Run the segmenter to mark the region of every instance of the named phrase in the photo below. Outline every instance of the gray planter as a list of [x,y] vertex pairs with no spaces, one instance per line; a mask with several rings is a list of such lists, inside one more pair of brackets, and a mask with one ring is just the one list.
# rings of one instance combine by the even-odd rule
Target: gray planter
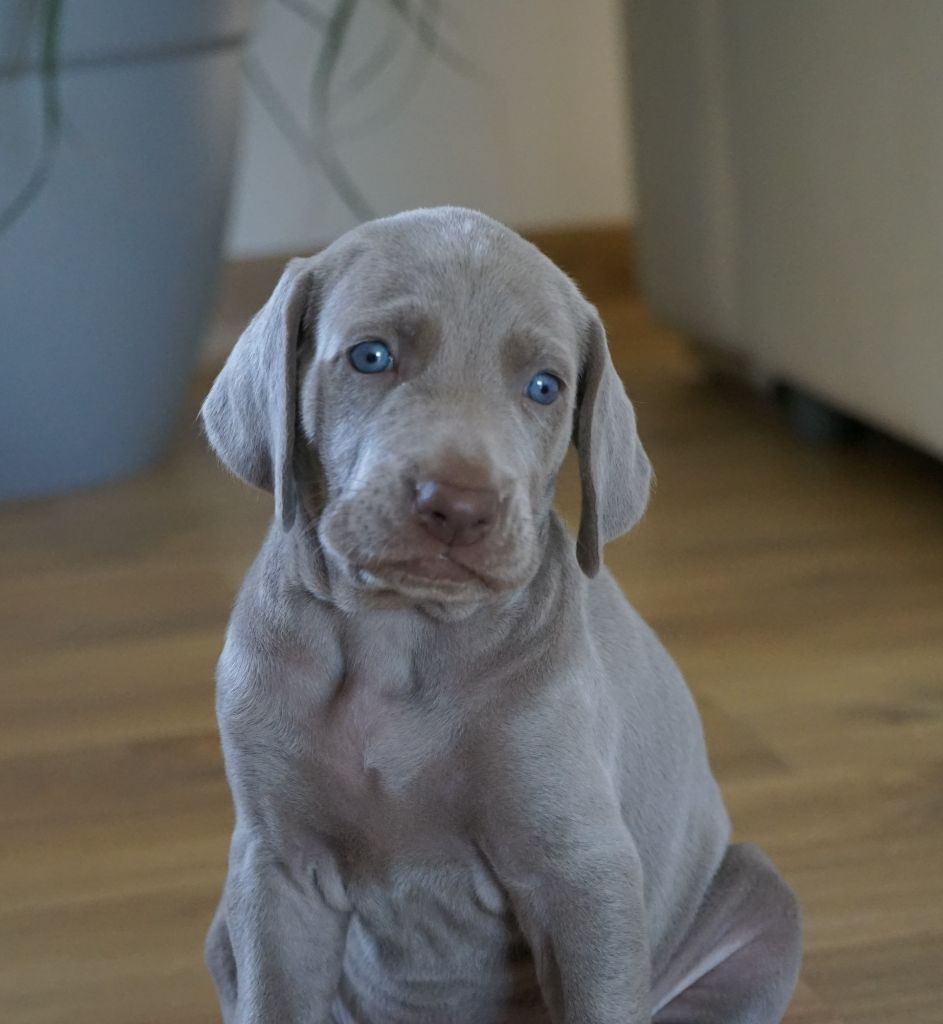
[[[213,299],[233,164],[240,91],[238,57],[246,29],[246,4],[229,0],[66,0],[63,10],[60,85],[64,136],[49,180],[30,209],[0,239],[0,498],[33,496],[102,481],[136,469],[159,455],[172,433]],[[17,192],[35,164],[42,137],[41,90],[34,45],[28,48],[30,0],[7,1],[0,11],[0,207]]]

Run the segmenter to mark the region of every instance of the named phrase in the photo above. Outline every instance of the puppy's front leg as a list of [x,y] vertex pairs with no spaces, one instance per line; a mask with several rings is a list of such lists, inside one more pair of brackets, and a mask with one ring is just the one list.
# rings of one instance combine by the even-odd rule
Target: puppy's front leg
[[541,991],[554,1024],[647,1024],[650,1020],[650,958],[643,893],[642,872],[636,848],[620,818],[611,813],[600,819],[589,805],[573,810],[572,817],[558,806],[534,828],[512,830],[489,845],[488,856],[506,890],[533,955]]
[[237,833],[233,839],[223,907],[232,951],[235,979],[228,993],[220,992],[221,1000],[231,1002],[227,1016],[235,1024],[326,1024],[339,981],[347,926],[347,913],[329,905],[317,885],[313,872],[280,856],[263,840]]
[[518,909],[518,917],[535,957],[541,989],[555,1024],[647,1024],[650,1018],[650,960],[641,895],[641,880],[630,844],[620,844],[605,855],[581,856],[512,897]]

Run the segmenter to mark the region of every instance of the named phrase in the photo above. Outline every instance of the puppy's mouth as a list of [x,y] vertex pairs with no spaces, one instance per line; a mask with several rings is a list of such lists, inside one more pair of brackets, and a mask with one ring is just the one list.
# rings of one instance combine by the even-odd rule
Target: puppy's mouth
[[324,511],[318,526],[319,538],[325,550],[346,577],[362,594],[384,600],[399,598],[418,603],[439,602],[455,606],[489,601],[525,585],[536,569],[538,548],[533,540],[527,519],[511,525],[502,521],[488,535],[467,544],[452,544],[432,537],[411,519],[378,523],[375,516],[362,513],[363,501],[348,500]]
[[466,589],[469,585],[494,589],[495,585],[487,576],[453,557],[449,550],[445,549],[437,553],[424,554],[405,559],[376,561],[358,567],[358,575],[367,582],[380,582],[398,589],[417,585],[421,587],[432,587],[445,590]]
[[425,581],[434,582],[465,583],[481,580],[481,576],[469,567],[454,559],[447,550],[434,555],[419,557],[405,561],[392,563],[383,568],[388,571]]
[[347,563],[347,572],[364,592],[378,598],[398,597],[411,602],[442,604],[450,606],[473,606],[500,596],[518,588],[524,581],[516,575],[493,574],[470,553],[444,548],[438,551],[406,552],[400,557],[368,558]]

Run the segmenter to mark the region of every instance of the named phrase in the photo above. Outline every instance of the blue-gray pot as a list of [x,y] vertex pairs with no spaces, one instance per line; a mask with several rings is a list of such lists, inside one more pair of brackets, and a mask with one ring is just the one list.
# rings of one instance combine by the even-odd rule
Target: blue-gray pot
[[[246,4],[224,0],[64,0],[58,90],[62,107],[62,130],[49,177],[25,212],[0,237],[0,498],[24,498],[74,488],[126,474],[156,459],[171,438],[214,297],[234,159],[240,98],[239,57],[247,26]],[[42,92],[35,35],[36,2],[17,0],[0,9],[0,204],[3,208],[28,179],[43,146]]]

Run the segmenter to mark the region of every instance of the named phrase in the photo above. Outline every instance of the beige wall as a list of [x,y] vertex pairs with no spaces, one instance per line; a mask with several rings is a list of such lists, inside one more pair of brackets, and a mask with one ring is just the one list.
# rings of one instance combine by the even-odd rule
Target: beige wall
[[[342,132],[367,118],[367,129],[344,138],[339,147],[347,166],[379,215],[421,205],[452,203],[476,207],[516,226],[535,227],[609,221],[630,217],[635,209],[627,157],[627,93],[619,0],[444,0],[446,35],[477,69],[476,79],[464,78],[436,59],[411,59],[416,49],[409,36],[395,65],[363,96],[338,109],[337,126]],[[329,240],[356,223],[317,167],[303,166],[250,89],[244,117],[244,131],[227,247],[232,256],[306,250]],[[290,11],[271,1],[263,8],[252,49],[300,117],[305,118],[308,78],[318,38]],[[383,33],[388,16],[382,3],[363,3],[342,75],[349,72]],[[384,108],[399,81],[416,82],[409,101],[392,117]]]

